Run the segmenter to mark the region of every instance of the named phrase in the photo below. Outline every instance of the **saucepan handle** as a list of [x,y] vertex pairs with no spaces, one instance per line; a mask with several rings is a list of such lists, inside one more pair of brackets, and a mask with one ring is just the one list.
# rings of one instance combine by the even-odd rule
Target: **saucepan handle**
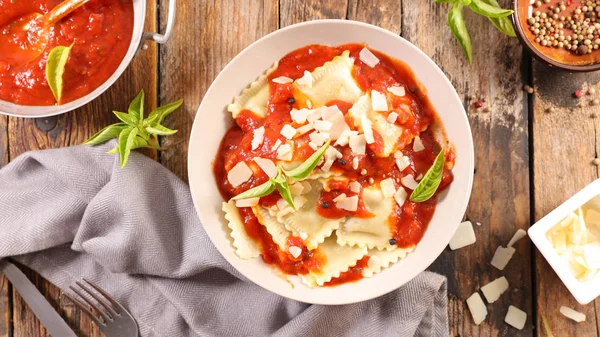
[[166,43],[170,38],[174,26],[176,13],[176,0],[169,0],[168,14],[165,32],[162,34],[155,32],[143,32],[143,40],[151,40],[157,43],[162,44]]

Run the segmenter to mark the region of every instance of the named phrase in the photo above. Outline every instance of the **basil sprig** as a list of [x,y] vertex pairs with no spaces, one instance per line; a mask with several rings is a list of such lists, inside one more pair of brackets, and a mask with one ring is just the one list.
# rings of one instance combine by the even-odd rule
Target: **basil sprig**
[[298,180],[304,179],[311,173],[321,160],[326,151],[330,145],[330,141],[327,141],[323,146],[296,168],[286,172],[279,164],[277,167],[277,172],[275,176],[271,178],[266,182],[258,186],[248,190],[232,198],[232,200],[237,200],[253,198],[267,196],[277,189],[284,200],[295,210],[296,209],[287,179]]
[[467,29],[462,11],[463,6],[468,6],[472,11],[488,18],[499,31],[509,36],[514,37],[516,36],[510,17],[514,11],[501,8],[496,0],[433,0],[438,3],[450,3],[452,5],[448,13],[448,25],[451,31],[461,46],[465,55],[470,63],[472,62],[472,46],[470,36]]
[[48,55],[45,70],[47,82],[58,104],[60,104],[63,88],[63,76],[68,58],[73,46],[73,43],[69,46],[58,46],[53,48]]
[[178,130],[172,130],[160,124],[164,118],[177,109],[183,103],[183,99],[158,108],[152,111],[146,119],[144,119],[144,92],[142,89],[131,103],[128,109],[128,113],[113,111],[113,112],[121,122],[106,127],[87,140],[84,144],[89,145],[98,145],[106,142],[118,136],[118,145],[107,153],[110,154],[120,154],[121,169],[125,166],[132,150],[140,148],[149,148],[161,150],[158,139],[159,136],[168,136],[176,133]]
[[432,197],[436,191],[440,184],[442,179],[445,159],[445,151],[446,150],[442,149],[436,158],[433,164],[411,194],[410,200],[414,202],[422,202],[426,201]]

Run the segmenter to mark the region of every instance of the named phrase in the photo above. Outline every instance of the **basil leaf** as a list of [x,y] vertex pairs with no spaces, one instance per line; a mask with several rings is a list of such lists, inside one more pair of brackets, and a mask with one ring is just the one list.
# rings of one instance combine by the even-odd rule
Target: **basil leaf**
[[276,182],[275,185],[280,194],[285,201],[295,210],[297,210],[296,209],[290,189],[286,179],[285,180],[285,176],[283,182]]
[[445,151],[446,150],[442,149],[436,158],[433,164],[419,183],[410,196],[410,200],[414,202],[423,202],[429,199],[433,196],[440,184],[442,179],[445,157]]
[[143,90],[141,90],[131,103],[128,109],[128,114],[133,117],[136,121],[137,123],[141,123],[143,119],[144,115],[144,100],[145,96]]
[[503,9],[499,7],[493,6],[487,3],[482,0],[472,0],[469,6],[471,10],[481,15],[485,16],[489,18],[498,18],[505,17],[510,15],[515,11]]
[[88,139],[84,144],[87,145],[97,145],[101,144],[118,136],[123,129],[127,127],[127,124],[123,123],[118,123],[106,127],[101,130]]
[[305,179],[314,169],[318,164],[323,156],[325,152],[330,145],[329,139],[324,145],[306,160],[299,166],[289,171],[285,171],[286,175],[291,178],[297,180]]
[[113,111],[114,114],[123,122],[131,126],[136,127],[138,122],[136,118],[131,115],[121,112],[117,111]]
[[458,41],[462,48],[469,62],[472,63],[472,49],[471,40],[465,24],[462,12],[462,5],[456,2],[452,7],[448,14],[448,24],[453,34]]
[[48,55],[45,71],[46,73],[46,79],[51,90],[58,104],[60,104],[63,88],[63,76],[68,58],[74,44],[68,47],[64,46],[58,46],[52,49]]
[[145,130],[149,133],[153,135],[162,136],[168,136],[177,133],[177,130],[173,130],[165,127],[159,124],[155,125],[146,127]]
[[147,118],[147,122],[152,125],[153,123],[160,124],[163,120],[163,119],[174,111],[182,105],[183,99],[178,100],[178,101],[159,107],[151,112]]
[[[511,37],[516,37],[516,35],[512,21],[511,17],[503,17],[501,18],[488,18],[491,23],[501,32]],[[500,6],[496,0],[482,0],[492,6],[500,8]]]
[[115,154],[119,153],[119,147],[117,146],[107,152],[105,153],[108,154]]
[[275,186],[271,180],[270,180],[258,186],[248,190],[232,198],[231,200],[236,200],[253,198],[266,196],[270,194],[275,190]]
[[120,163],[120,167],[123,168],[126,164],[136,139],[138,131],[137,128],[128,128],[123,130],[119,136],[119,143]]

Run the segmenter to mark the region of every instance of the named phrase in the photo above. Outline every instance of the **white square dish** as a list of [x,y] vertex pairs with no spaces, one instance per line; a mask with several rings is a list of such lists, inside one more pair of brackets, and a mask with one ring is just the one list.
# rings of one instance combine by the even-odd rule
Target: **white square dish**
[[593,199],[600,196],[600,178],[587,186],[544,217],[532,226],[528,231],[529,236],[536,246],[577,301],[583,305],[588,304],[600,295],[600,273],[590,280],[583,282],[578,280],[566,262],[562,259],[546,237],[546,233],[568,215]]

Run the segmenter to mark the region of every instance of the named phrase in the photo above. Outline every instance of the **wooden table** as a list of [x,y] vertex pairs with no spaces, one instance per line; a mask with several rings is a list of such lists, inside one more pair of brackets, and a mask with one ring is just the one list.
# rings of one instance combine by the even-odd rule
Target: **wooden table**
[[[600,108],[576,106],[580,101],[570,95],[585,83],[593,86],[600,81],[600,74],[569,74],[547,68],[524,53],[517,40],[499,34],[486,19],[465,11],[474,47],[473,65],[468,64],[446,25],[447,5],[436,4],[429,0],[332,0],[328,1],[270,0],[198,0],[194,1],[178,1],[177,23],[173,37],[167,45],[158,47],[150,43],[147,50],[140,53],[117,83],[103,95],[85,107],[55,118],[27,119],[0,117],[0,167],[26,151],[77,145],[104,126],[116,121],[111,110],[124,110],[140,88],[146,91],[146,104],[154,107],[184,97],[184,106],[166,121],[167,126],[181,132],[162,141],[167,150],[149,154],[186,181],[188,136],[195,114],[203,95],[216,75],[237,53],[257,39],[281,27],[308,20],[331,18],[357,20],[379,25],[409,40],[434,59],[451,80],[463,101],[469,117],[475,143],[475,175],[472,198],[465,218],[482,224],[475,227],[478,243],[455,252],[446,250],[430,269],[448,276],[450,336],[550,336],[544,325],[544,320],[554,336],[600,337],[600,299],[586,306],[578,305],[542,257],[527,239],[516,244],[517,252],[504,273],[489,264],[497,246],[506,244],[518,228],[527,228],[585,185],[598,177],[599,169],[590,163],[600,150],[600,121],[592,117]],[[18,294],[4,278],[0,279],[0,336],[44,336],[48,335]],[[482,325],[474,326],[464,300],[481,286],[502,275],[506,276],[511,286],[510,291],[488,308],[490,314]],[[80,336],[99,336],[98,329],[72,305],[60,299],[60,290],[29,270],[29,275]],[[147,30],[155,30],[166,23],[167,1],[148,0]],[[518,331],[502,322],[510,303],[528,313],[528,321],[523,331]],[[558,310],[561,305],[570,306],[588,315],[585,323],[577,324],[562,317]],[[478,111],[472,103],[484,99],[492,112]],[[536,90],[532,96],[522,90],[525,83],[534,86]],[[511,1],[502,1],[507,8]]]

